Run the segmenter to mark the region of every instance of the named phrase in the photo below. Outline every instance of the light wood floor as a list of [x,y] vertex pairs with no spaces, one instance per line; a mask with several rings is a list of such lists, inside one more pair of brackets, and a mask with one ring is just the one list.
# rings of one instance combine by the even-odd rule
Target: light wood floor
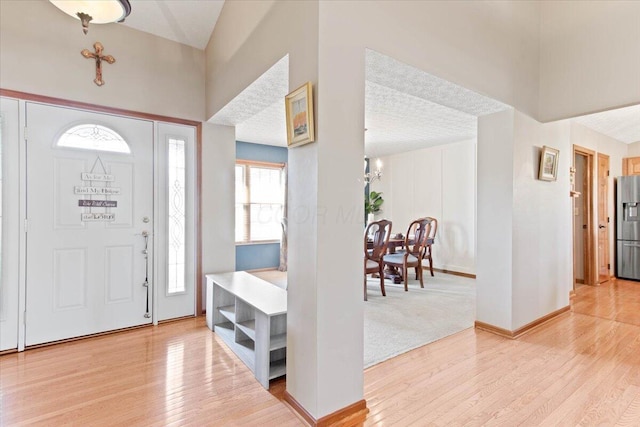
[[[597,288],[584,287],[579,290],[571,312],[566,313],[517,340],[509,340],[481,331],[470,329],[389,360],[365,371],[365,396],[370,412],[364,425],[389,426],[465,425],[540,426],[560,425],[640,426],[640,307],[640,282],[613,281]],[[295,426],[304,424],[280,401],[285,385],[284,380],[272,383],[271,394],[262,388],[247,369],[206,327],[200,318],[48,347],[0,357],[0,425],[184,425]]]
[[623,280],[611,280],[599,286],[589,286],[587,285],[579,287],[576,292],[578,297],[575,301],[572,308],[574,312],[600,317],[624,323],[628,323],[640,326],[640,282],[627,281]]
[[[640,326],[603,318],[606,314],[614,318],[629,311],[624,307],[625,299],[615,297],[615,289],[626,288],[631,303],[640,296],[640,282],[612,283],[598,290],[588,289],[578,294],[575,305],[580,307],[580,313],[573,311],[564,314],[516,340],[508,340],[482,331],[468,330],[400,356],[380,365],[376,365],[365,372],[365,394],[370,412],[365,425],[417,426],[432,425],[565,426],[581,425],[590,426],[640,426]],[[612,307],[609,297],[619,301],[616,309],[605,310],[597,307]],[[604,295],[610,296],[601,303],[597,300]],[[640,312],[636,311],[636,319],[640,318]]]
[[256,425],[300,426],[301,422],[279,399],[263,389],[243,363],[206,327],[205,320],[201,317],[99,337],[6,355],[0,357],[0,393],[1,405],[0,426],[35,424],[45,426],[74,425],[80,426],[101,425],[115,426]]

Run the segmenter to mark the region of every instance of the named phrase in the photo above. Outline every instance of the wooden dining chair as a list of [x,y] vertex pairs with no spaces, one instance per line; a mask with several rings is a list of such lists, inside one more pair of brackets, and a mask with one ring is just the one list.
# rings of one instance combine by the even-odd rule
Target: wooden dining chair
[[[430,226],[423,252],[422,259],[424,260],[428,260],[429,264],[430,273],[433,278],[434,274],[433,271],[432,250],[432,246],[434,243],[438,225],[437,219],[432,217],[424,217],[430,221]],[[419,278],[419,268],[415,266],[416,280]],[[403,252],[406,250],[403,245],[403,248],[396,252]],[[418,253],[412,252],[413,256],[418,256]]]
[[413,221],[410,225],[405,236],[404,250],[394,253],[388,254],[383,256],[383,263],[393,268],[400,269],[404,285],[405,291],[408,291],[408,268],[416,268],[416,279],[419,279],[421,287],[424,287],[422,269],[422,261],[424,254],[424,249],[430,230],[431,221],[426,218],[421,218]]
[[364,300],[367,301],[367,274],[375,273],[379,274],[381,291],[382,295],[386,296],[384,285],[384,264],[382,258],[385,254],[387,250],[388,241],[391,234],[392,222],[388,220],[373,221],[366,227],[364,238]]
[[430,230],[428,234],[425,246],[424,252],[423,259],[428,260],[429,264],[430,273],[433,278],[434,275],[433,270],[432,251],[432,247],[435,241],[438,226],[438,222],[436,218],[430,217],[425,217],[431,221],[430,226]]

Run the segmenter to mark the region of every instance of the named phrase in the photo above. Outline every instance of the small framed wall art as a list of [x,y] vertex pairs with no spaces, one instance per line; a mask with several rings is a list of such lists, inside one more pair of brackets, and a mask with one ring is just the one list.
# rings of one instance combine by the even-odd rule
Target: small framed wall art
[[559,150],[547,146],[543,146],[541,154],[539,170],[539,180],[548,181],[555,181],[557,178],[557,172],[558,164]]
[[309,143],[314,141],[314,124],[313,103],[312,84],[308,82],[303,85],[289,94],[285,98],[287,137],[287,143],[288,147],[293,147]]

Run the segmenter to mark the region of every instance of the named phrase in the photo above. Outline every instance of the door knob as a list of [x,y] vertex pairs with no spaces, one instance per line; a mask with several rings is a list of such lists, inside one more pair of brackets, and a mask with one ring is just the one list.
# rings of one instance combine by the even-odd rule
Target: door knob
[[605,227],[605,225],[599,225],[599,229],[604,229]]

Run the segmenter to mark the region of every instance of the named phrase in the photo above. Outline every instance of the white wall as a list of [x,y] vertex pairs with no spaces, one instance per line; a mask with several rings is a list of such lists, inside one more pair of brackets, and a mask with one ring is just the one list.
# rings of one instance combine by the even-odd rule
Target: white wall
[[640,156],[640,142],[634,142],[636,143],[629,144],[628,147],[627,157],[635,157]]
[[[546,124],[542,124],[516,110],[514,123],[513,190],[513,317],[511,330],[517,329],[550,313],[569,305],[569,294],[573,287],[572,227],[569,168],[572,163],[572,154],[569,137],[569,123],[565,121]],[[560,150],[558,165],[557,181],[550,182],[538,180],[540,152],[544,145]]]
[[584,114],[640,103],[640,2],[634,1],[542,1],[541,5],[540,48],[540,120],[544,122],[578,116]]
[[536,118],[538,106],[540,5],[536,2],[495,2],[413,1],[409,0],[372,2],[348,0],[349,1],[323,2],[335,23],[334,33],[353,44],[379,52],[432,74],[508,104]]
[[514,131],[514,112],[512,109],[478,118],[477,167],[477,229],[476,286],[477,290],[476,303],[476,320],[507,330],[512,330],[512,296],[514,292],[512,282],[513,230],[514,216],[513,211],[514,189],[513,183],[514,151],[513,137]]
[[[572,288],[572,236],[568,170],[571,163],[569,122],[542,124],[520,112],[510,110],[479,118],[478,150],[477,293],[477,320],[501,328],[512,331],[550,313],[569,305],[569,293]],[[543,144],[560,150],[557,181],[549,182],[537,180],[540,153]]]
[[0,98],[0,177],[0,207],[1,211],[0,232],[0,351],[17,348],[24,334],[24,324],[19,321],[20,317],[19,313],[24,310],[25,297],[20,295],[20,273],[24,265],[21,261],[21,254],[24,249],[24,234],[20,223],[21,211],[24,207],[19,189],[21,162],[19,161],[21,148],[20,139],[20,106],[18,100],[5,98]]
[[[119,24],[91,25],[87,36],[82,33],[79,21],[63,13],[47,1],[0,1],[0,88],[8,89],[148,113],[193,120],[202,120],[204,116],[204,76],[205,64],[203,51],[129,28]],[[113,55],[117,61],[113,64],[102,63],[104,86],[99,87],[92,81],[95,77],[95,62],[81,56],[80,51],[86,48],[93,51],[93,44],[99,40],[104,46],[104,53]]]
[[[365,50],[356,43],[341,36],[341,31],[335,31],[337,24],[329,1],[319,3],[318,82],[316,89],[318,104],[317,141],[318,177],[318,206],[321,211],[318,218],[318,267],[317,271],[318,287],[318,356],[319,390],[318,413],[326,415],[344,407],[348,397],[354,403],[364,398],[364,306],[362,288],[362,276],[363,200],[362,165],[364,154],[364,130]],[[336,239],[340,239],[340,250],[336,250]]]
[[317,16],[318,3],[313,1],[297,2],[286,2],[270,0],[262,1],[231,1],[225,3],[206,49],[206,119],[211,117],[285,55],[289,54],[290,89],[293,90],[308,80],[315,81],[317,74],[318,21]]
[[393,220],[393,233],[405,233],[410,222],[418,217],[430,216],[438,219],[438,229],[433,254],[434,267],[451,271],[475,274],[475,219],[476,177],[476,140],[469,140],[390,156],[382,158],[384,174],[382,179],[370,185],[373,190],[383,192],[384,203],[382,212],[375,219],[385,218]]
[[[229,250],[235,246],[235,237],[233,224],[235,223],[235,194],[233,190],[235,186],[235,128],[203,123],[202,134],[202,162],[201,177],[202,181],[201,204],[201,218],[202,270],[203,274],[231,271],[235,271],[235,250]],[[206,305],[206,280],[203,279],[202,301],[204,309]]]

